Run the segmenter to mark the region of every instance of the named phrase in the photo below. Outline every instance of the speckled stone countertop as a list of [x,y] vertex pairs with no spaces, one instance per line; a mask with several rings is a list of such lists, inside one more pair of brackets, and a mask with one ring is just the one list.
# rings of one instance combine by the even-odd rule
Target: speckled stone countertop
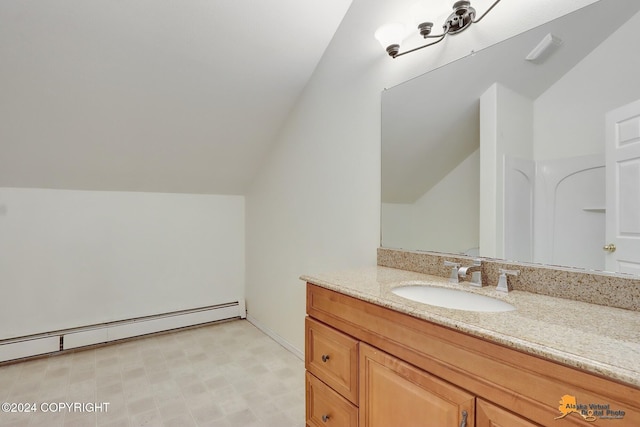
[[[521,291],[512,291],[507,294],[496,291],[494,287],[475,288],[466,283],[452,284],[445,278],[419,273],[383,267],[372,267],[361,269],[301,276],[301,280],[447,327],[451,328],[538,356],[626,383],[640,388],[640,312],[604,306]],[[515,311],[493,313],[464,311],[423,304],[397,296],[391,292],[393,288],[414,281],[426,281],[437,286],[465,290],[503,300],[515,306]]]

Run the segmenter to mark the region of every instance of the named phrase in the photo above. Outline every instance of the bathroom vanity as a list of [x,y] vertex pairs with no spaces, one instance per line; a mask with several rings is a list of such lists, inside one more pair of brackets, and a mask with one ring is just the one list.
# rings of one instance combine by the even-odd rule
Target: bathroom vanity
[[[640,312],[515,290],[503,295],[492,287],[474,288],[465,283],[452,284],[442,277],[379,266],[367,269],[301,277],[307,284],[307,309],[305,346],[306,382],[306,421],[308,426],[423,426],[446,427],[498,426],[507,427],[546,426],[640,426]],[[396,286],[426,283],[432,286],[458,289],[502,300],[516,307],[514,311],[486,313],[437,307],[408,300],[392,293]]]
[[[640,142],[637,70],[621,46],[640,39],[640,2],[627,0],[598,0],[565,16],[381,92],[381,245],[377,268],[301,277],[307,284],[306,349],[308,426],[433,427],[613,426],[640,427],[640,263],[636,247],[625,254],[619,249],[639,235],[637,179],[621,182],[619,170],[637,170],[638,160],[615,163],[617,148]],[[420,284],[435,288],[455,289],[510,304],[516,309],[502,312],[479,312],[416,302],[396,295],[400,287]],[[450,266],[471,267],[473,259],[462,254],[481,256],[481,288],[447,282]],[[534,46],[550,36],[562,41],[563,54],[553,54],[536,64],[523,60]],[[495,291],[498,283],[508,287],[503,271],[513,270],[508,295]],[[436,102],[425,102],[425,95],[441,94]],[[466,78],[473,68],[474,79]],[[605,269],[619,273],[595,272]]]

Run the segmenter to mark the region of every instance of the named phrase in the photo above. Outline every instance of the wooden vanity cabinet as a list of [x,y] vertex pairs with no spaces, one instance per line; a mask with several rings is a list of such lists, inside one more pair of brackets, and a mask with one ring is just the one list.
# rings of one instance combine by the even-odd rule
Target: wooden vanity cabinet
[[[533,427],[640,426],[640,389],[519,351],[309,283],[307,289],[306,351],[305,358],[307,373],[307,426],[414,427]],[[624,411],[624,419],[598,418],[595,423],[585,420],[578,413],[559,418],[559,403],[564,395],[575,396],[580,403],[608,404],[611,409]]]
[[360,382],[360,427],[416,426],[451,427],[464,425],[473,427],[475,397],[463,390],[433,376],[373,347],[360,343],[360,366],[359,370]]

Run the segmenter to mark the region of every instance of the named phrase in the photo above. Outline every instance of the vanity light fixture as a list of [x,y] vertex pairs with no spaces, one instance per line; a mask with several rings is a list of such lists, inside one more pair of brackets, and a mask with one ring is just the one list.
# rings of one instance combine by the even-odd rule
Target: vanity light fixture
[[471,2],[466,0],[460,0],[453,3],[453,11],[446,20],[443,25],[443,34],[433,35],[431,33],[433,26],[433,22],[422,22],[417,27],[419,34],[426,39],[436,39],[436,40],[419,47],[400,53],[400,45],[406,34],[404,25],[397,23],[383,25],[375,33],[376,38],[391,57],[395,58],[438,43],[444,39],[449,34],[456,34],[461,32],[474,23],[480,22],[501,0],[496,0],[487,10],[487,11],[476,20],[476,10],[471,6]]

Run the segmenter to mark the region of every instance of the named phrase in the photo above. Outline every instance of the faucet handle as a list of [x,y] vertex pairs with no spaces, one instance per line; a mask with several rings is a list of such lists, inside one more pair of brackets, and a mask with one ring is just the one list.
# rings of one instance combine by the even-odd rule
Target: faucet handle
[[458,269],[460,266],[460,264],[455,262],[448,261],[444,260],[444,265],[448,267],[451,267],[451,271],[450,275],[449,282],[454,283],[459,283],[458,274]]
[[499,269],[500,277],[499,275],[498,285],[496,286],[496,290],[498,291],[505,292],[509,292],[507,275],[514,276],[518,276],[521,272],[518,270]]
[[517,276],[520,274],[520,270],[513,270],[503,269],[499,269],[499,273],[502,274],[508,275]]

